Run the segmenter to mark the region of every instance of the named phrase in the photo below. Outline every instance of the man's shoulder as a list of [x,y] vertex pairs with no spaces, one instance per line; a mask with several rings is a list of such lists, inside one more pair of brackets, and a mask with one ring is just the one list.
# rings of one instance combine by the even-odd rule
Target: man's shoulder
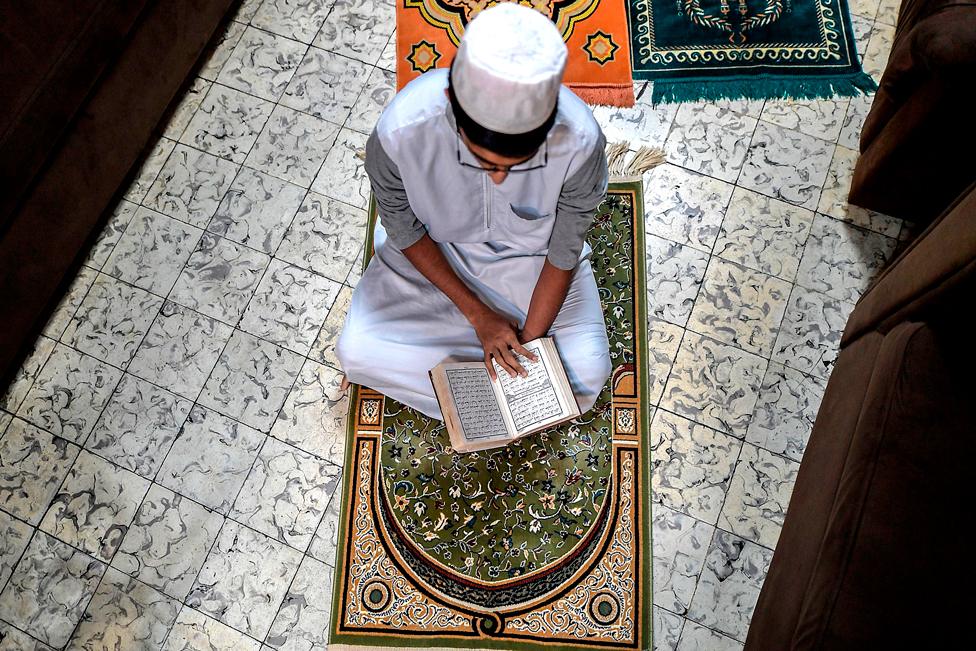
[[443,116],[447,105],[447,98],[444,91],[447,87],[447,69],[436,69],[427,72],[413,80],[397,93],[392,101],[383,112],[377,124],[377,133],[383,139],[398,131],[419,125]]
[[576,145],[582,148],[587,149],[597,145],[602,140],[602,131],[589,106],[568,88],[564,84],[559,91],[556,125],[562,125],[569,134],[577,141]]

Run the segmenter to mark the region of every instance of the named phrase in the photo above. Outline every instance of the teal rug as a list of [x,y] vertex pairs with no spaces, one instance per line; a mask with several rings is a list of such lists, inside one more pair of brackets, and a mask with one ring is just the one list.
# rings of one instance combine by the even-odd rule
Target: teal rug
[[779,98],[812,99],[868,93],[878,89],[873,79],[862,70],[857,56],[847,0],[628,0],[633,73],[635,80],[653,80],[653,103],[725,99],[758,99]]

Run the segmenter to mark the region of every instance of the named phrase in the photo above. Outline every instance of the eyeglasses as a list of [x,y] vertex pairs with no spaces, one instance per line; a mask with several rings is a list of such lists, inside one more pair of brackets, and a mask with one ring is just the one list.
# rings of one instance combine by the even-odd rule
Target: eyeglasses
[[466,167],[489,173],[496,172],[517,173],[526,172],[539,169],[545,167],[548,161],[548,141],[544,143],[543,158],[541,163],[523,167],[519,167],[526,163],[519,163],[510,167],[498,166],[486,166],[479,164],[474,164],[463,161],[461,157],[461,151],[462,143],[460,130],[457,130],[457,159],[459,164]]

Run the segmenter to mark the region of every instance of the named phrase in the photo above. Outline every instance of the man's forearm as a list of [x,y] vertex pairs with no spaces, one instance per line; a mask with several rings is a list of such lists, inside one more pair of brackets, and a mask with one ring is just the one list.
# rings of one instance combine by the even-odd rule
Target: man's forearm
[[533,292],[525,324],[522,330],[523,340],[527,341],[545,335],[552,325],[565,299],[574,273],[573,269],[565,270],[559,269],[546,260],[543,267]]
[[433,284],[439,289],[453,302],[469,321],[473,321],[480,311],[485,310],[485,305],[458,276],[451,267],[438,245],[432,240],[428,234],[424,234],[419,240],[402,251],[409,261]]

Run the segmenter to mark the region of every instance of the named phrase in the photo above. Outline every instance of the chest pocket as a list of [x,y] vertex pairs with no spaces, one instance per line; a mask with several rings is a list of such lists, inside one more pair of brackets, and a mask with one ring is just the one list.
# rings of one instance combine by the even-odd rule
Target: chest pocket
[[518,217],[527,221],[535,221],[545,219],[554,215],[550,212],[543,212],[530,206],[518,206],[510,204],[511,210]]
[[540,251],[548,247],[550,237],[555,220],[555,211],[545,211],[532,206],[508,204],[508,210],[501,210],[504,214],[500,220],[499,235],[517,249],[532,251]]

